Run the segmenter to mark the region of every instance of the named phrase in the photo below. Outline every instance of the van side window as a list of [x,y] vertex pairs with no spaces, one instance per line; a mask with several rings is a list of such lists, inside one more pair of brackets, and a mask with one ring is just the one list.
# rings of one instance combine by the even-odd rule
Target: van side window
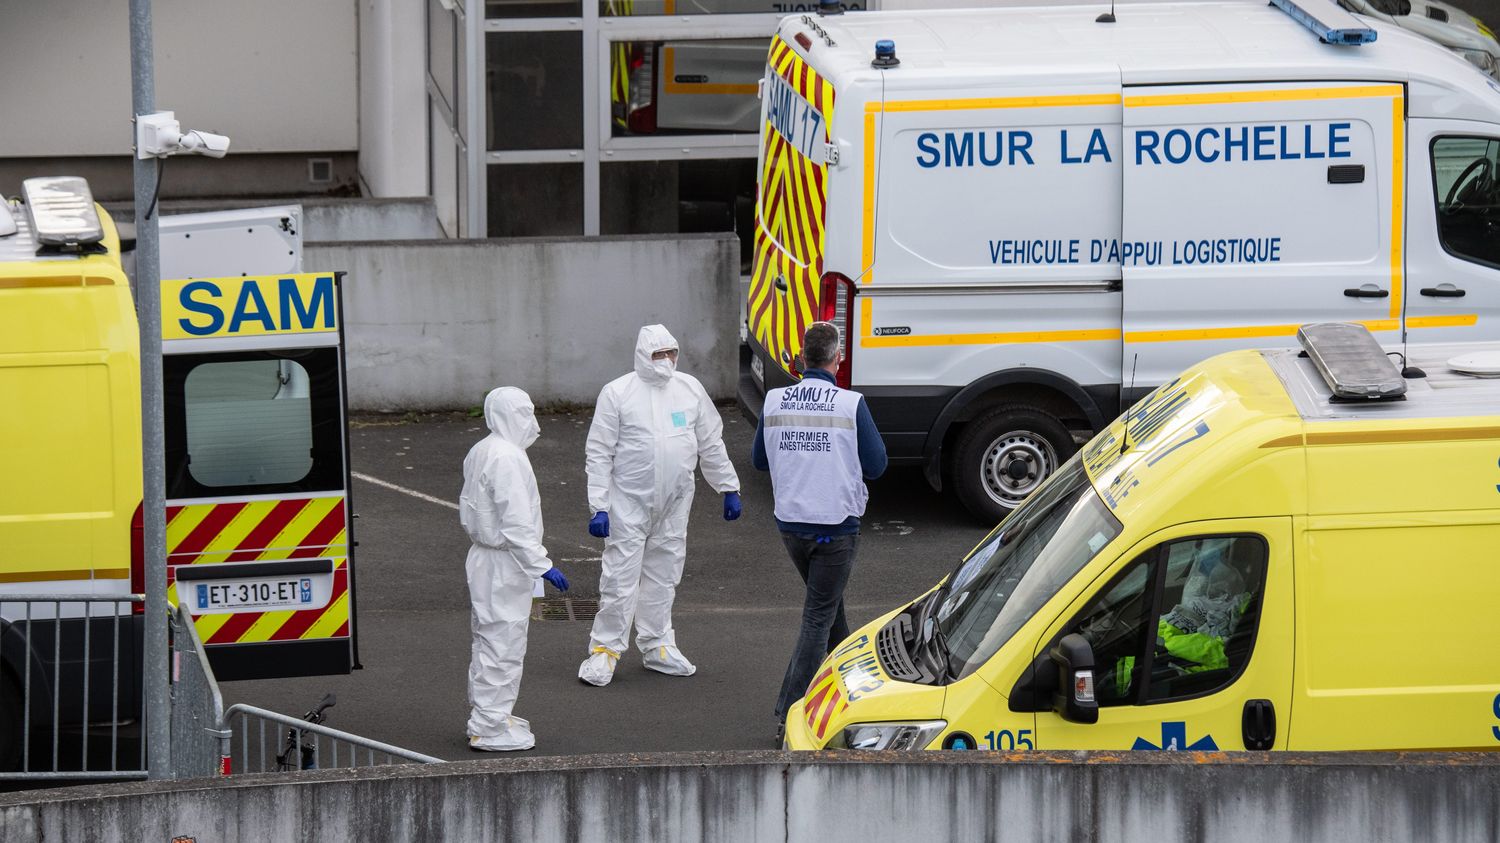
[[1151,602],[1154,591],[1155,551],[1132,565],[1104,595],[1098,598],[1075,629],[1089,641],[1094,652],[1096,679],[1095,687],[1096,699],[1101,707],[1134,704],[1138,698],[1138,663],[1145,644],[1146,619],[1150,616]]
[[1170,543],[1164,553],[1165,578],[1156,623],[1152,667],[1146,702],[1157,702],[1211,693],[1235,679],[1248,662],[1256,631],[1264,585],[1267,554],[1264,541],[1246,536],[1195,539]]
[[1101,706],[1159,703],[1212,693],[1233,682],[1250,659],[1264,589],[1267,549],[1262,538],[1242,535],[1205,537],[1174,541],[1151,549],[1134,562],[1066,628],[1084,635],[1094,651],[1096,698]]
[[163,366],[168,498],[185,498],[272,491],[322,491],[342,489],[342,447],[340,400],[336,351],[331,349],[282,352],[244,352],[195,355],[166,355]]
[[1480,137],[1444,137],[1434,140],[1431,150],[1440,239],[1446,251],[1460,258],[1492,266],[1500,266],[1500,140]]

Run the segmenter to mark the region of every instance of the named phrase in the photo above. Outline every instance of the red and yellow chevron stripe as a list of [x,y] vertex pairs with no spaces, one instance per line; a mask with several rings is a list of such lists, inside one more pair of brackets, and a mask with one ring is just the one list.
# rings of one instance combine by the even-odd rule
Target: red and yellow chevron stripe
[[804,705],[804,714],[808,727],[813,730],[819,739],[823,739],[834,715],[846,709],[848,704],[841,691],[839,676],[829,667],[816,677],[809,686]]
[[[825,250],[825,210],[827,163],[809,159],[768,123],[762,127],[762,170],[759,174],[754,266],[751,280],[749,304],[749,327],[760,344],[778,361],[798,354],[803,331],[814,320]],[[833,116],[835,92],[831,83],[821,78],[786,42],[776,37],[771,43],[768,65],[824,117],[822,141],[826,143]],[[785,279],[787,291],[779,294],[774,286],[778,277]]]
[[343,496],[290,499],[239,501],[171,506],[167,508],[168,598],[176,603],[175,570],[176,566],[309,558],[331,558],[334,564],[333,589],[329,602],[324,608],[299,611],[288,610],[196,615],[196,627],[205,645],[339,638],[349,636],[348,552],[346,510]]

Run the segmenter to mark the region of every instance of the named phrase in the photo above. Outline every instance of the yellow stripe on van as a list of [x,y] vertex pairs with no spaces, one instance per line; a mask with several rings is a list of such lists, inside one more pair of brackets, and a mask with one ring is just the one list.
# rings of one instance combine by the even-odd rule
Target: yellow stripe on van
[[1461,314],[1457,315],[1412,317],[1407,319],[1407,327],[1411,329],[1449,327],[1470,327],[1477,324],[1478,318],[1477,314]]
[[1403,213],[1404,191],[1405,119],[1403,90],[1398,86],[1393,86],[1399,91],[1392,101],[1393,114],[1392,169],[1391,234],[1391,274],[1390,317],[1397,320],[1401,317],[1403,309],[1404,277],[1404,224]]
[[889,112],[912,112],[1067,107],[1121,105],[1123,96],[1118,93],[1102,94],[1030,96],[958,99],[890,101],[883,104],[872,103],[873,110]]
[[11,583],[74,580],[109,579],[122,579],[129,578],[129,568],[110,568],[108,569],[89,569],[47,570],[0,573],[0,583]]
[[1184,94],[1138,95],[1124,97],[1124,107],[1145,107],[1297,101],[1330,100],[1352,98],[1391,97],[1404,98],[1404,86],[1392,84],[1381,85],[1246,91],[1226,91]]
[[862,347],[876,348],[960,345],[985,345],[1051,343],[1121,340],[1120,329],[1081,329],[1076,330],[988,333],[924,335],[920,336],[862,336],[861,343]]
[[294,614],[294,610],[266,610],[239,638],[237,643],[255,643],[268,641]]
[[211,638],[232,617],[232,613],[202,614],[195,617],[195,626],[199,634],[200,639],[205,641]]
[[870,284],[873,280],[873,267],[876,185],[876,114],[880,103],[869,103],[865,115],[864,148],[864,186],[862,262],[860,284]]
[[1270,440],[1260,445],[1261,449],[1300,446],[1366,445],[1423,442],[1489,441],[1500,439],[1500,427],[1472,427],[1464,428],[1323,432],[1310,432],[1305,434],[1295,434]]
[[749,95],[758,93],[758,84],[686,84],[676,82],[675,65],[675,50],[671,47],[663,47],[664,79],[664,93],[673,94]]
[[346,589],[334,602],[317,621],[312,624],[300,637],[304,639],[329,638],[349,619],[347,600],[349,593]]
[[242,544],[249,535],[270,513],[282,501],[276,500],[259,500],[248,502],[218,534],[208,541],[194,562],[199,563],[221,563]]
[[[1294,336],[1302,323],[1292,324],[1242,326],[1131,332],[1125,334],[1125,341],[1136,343],[1205,340],[1245,339]],[[1373,332],[1399,330],[1400,320],[1366,320],[1358,323]]]

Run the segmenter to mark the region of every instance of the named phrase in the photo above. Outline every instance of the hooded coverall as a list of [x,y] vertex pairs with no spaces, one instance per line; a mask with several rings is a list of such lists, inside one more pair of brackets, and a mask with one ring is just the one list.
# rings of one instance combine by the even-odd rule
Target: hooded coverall
[[601,390],[586,445],[586,469],[591,512],[608,512],[609,530],[602,558],[599,610],[592,628],[589,660],[580,668],[580,678],[595,685],[607,684],[619,654],[627,647],[633,619],[645,667],[671,674],[690,675],[695,668],[677,651],[670,613],[685,560],[687,523],[694,493],[694,468],[701,464],[706,481],[720,494],[739,491],[739,480],[722,441],[722,419],[701,384],[692,376],[676,371],[672,360],[651,360],[654,351],[678,348],[677,342],[662,325],[649,325],[640,330],[634,355],[634,371],[611,382]]
[[471,621],[472,637],[469,689],[471,712],[467,727],[471,748],[491,750],[520,750],[533,748],[535,741],[527,720],[511,715],[521,679],[534,581],[553,567],[542,541],[543,525],[535,476],[525,450],[540,435],[532,403],[525,391],[503,386],[488,393],[483,410],[490,434],[471,448],[464,461],[464,484],[460,499],[460,521],[472,544],[465,563],[472,607]]

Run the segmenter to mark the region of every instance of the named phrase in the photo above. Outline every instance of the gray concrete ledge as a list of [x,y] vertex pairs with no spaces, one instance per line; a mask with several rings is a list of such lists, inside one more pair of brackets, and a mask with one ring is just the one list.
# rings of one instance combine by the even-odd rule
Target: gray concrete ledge
[[840,753],[700,753],[484,759],[460,763],[89,786],[0,796],[0,840],[164,841],[187,835],[203,843],[271,840],[388,841],[721,841],[1028,840],[1161,841],[1395,840],[1492,841],[1500,838],[1500,756],[1482,753]]

